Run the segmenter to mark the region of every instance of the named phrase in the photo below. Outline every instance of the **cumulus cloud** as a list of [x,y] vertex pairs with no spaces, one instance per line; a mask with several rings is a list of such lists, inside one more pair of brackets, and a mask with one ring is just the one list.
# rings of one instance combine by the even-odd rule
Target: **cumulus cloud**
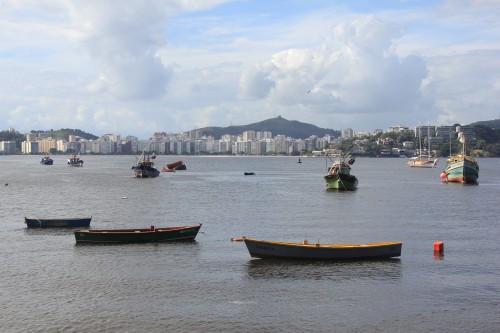
[[430,71],[434,79],[425,91],[429,99],[434,99],[439,122],[451,124],[456,122],[466,124],[481,120],[497,119],[498,115],[498,105],[500,105],[500,98],[498,80],[500,76],[500,50],[484,50],[467,52],[460,55],[432,57],[429,61]]
[[474,2],[469,11],[460,11],[453,0],[421,6],[411,3],[395,8],[382,5],[370,8],[374,15],[366,15],[367,10],[345,4],[341,7],[309,1],[298,9],[277,13],[274,6],[227,0],[146,0],[124,4],[118,1],[76,0],[50,0],[39,2],[28,0],[3,0],[0,15],[0,115],[6,124],[22,131],[47,128],[76,127],[92,132],[116,132],[149,137],[153,131],[181,131],[199,127],[251,123],[278,115],[324,127],[371,130],[397,124],[411,125],[429,121],[444,124],[455,122],[464,123],[498,117],[500,71],[498,39],[499,24],[493,19],[500,8],[493,0]]
[[70,14],[76,28],[79,32],[75,40],[78,46],[87,51],[93,61],[97,62],[101,74],[95,83],[91,85],[91,91],[95,91],[95,87],[99,86],[99,91],[105,89],[114,96],[121,98],[148,98],[161,97],[165,92],[173,71],[164,66],[158,54],[159,50],[165,46],[165,36],[167,25],[167,8],[159,1],[148,1],[130,2],[125,5],[115,1],[74,1]]
[[401,34],[401,29],[397,26],[382,22],[371,16],[348,22],[343,22],[334,26],[330,35],[324,43],[315,48],[301,49],[290,49],[274,54],[270,59],[262,61],[254,68],[241,77],[241,92],[244,96],[254,98],[264,98],[281,105],[287,105],[289,109],[295,106],[300,109],[308,108],[313,112],[336,114],[370,114],[407,112],[414,111],[421,96],[421,85],[427,74],[425,61],[421,57],[414,55],[400,57],[394,52],[393,43]]

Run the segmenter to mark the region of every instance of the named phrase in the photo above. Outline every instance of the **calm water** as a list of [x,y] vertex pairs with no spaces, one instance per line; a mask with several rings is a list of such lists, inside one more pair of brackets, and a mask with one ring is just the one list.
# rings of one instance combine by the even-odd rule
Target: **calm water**
[[[415,169],[407,167],[405,159],[357,159],[352,172],[360,179],[359,189],[352,193],[326,192],[322,177],[326,169],[325,159],[304,157],[300,165],[291,157],[182,157],[189,170],[163,174],[155,179],[135,179],[130,169],[135,160],[133,156],[84,156],[84,168],[68,168],[65,156],[56,156],[54,166],[40,166],[38,156],[0,156],[0,224],[0,267],[0,332],[430,332],[499,332],[500,274],[500,159],[480,159],[479,186],[442,184],[439,177],[445,161],[440,159],[437,169]],[[251,259],[243,243],[231,243],[231,237],[243,236],[288,241],[353,242],[404,241],[401,259],[369,262],[298,262]],[[94,246],[77,246],[70,230],[26,230],[23,217],[64,217],[91,215],[93,228],[171,226],[204,223],[195,243]],[[445,250],[443,258],[433,257],[434,241],[443,241]],[[156,163],[159,168],[177,159],[171,156],[159,156]],[[243,171],[254,171],[256,176],[244,176]]]

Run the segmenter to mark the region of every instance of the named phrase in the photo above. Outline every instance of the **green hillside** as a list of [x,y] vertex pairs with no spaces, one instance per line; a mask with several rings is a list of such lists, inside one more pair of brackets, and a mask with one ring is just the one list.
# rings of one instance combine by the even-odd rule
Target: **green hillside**
[[208,127],[200,129],[204,135],[210,135],[219,140],[221,136],[226,134],[233,135],[239,135],[246,131],[267,131],[271,132],[273,136],[282,135],[298,139],[305,139],[313,135],[321,137],[327,134],[337,137],[340,136],[340,131],[337,130],[320,128],[314,125],[300,122],[298,121],[291,121],[279,116],[278,117],[247,125],[223,127]]
[[89,133],[83,131],[78,129],[71,129],[65,128],[67,129],[52,130],[54,129],[48,130],[32,130],[31,133],[49,133],[51,137],[55,138],[56,139],[63,139],[68,140],[69,135],[74,135],[89,140],[95,140],[99,138],[99,137]]
[[500,119],[496,119],[494,120],[484,121],[480,121],[473,123],[467,126],[471,126],[474,127],[474,126],[481,125],[490,128],[496,129],[500,129]]

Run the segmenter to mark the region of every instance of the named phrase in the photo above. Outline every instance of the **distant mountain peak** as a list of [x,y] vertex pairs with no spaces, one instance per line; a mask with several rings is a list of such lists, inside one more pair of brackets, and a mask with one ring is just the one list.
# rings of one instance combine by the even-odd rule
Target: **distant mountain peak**
[[205,135],[210,135],[219,140],[221,136],[226,134],[233,135],[239,135],[246,131],[267,131],[271,132],[273,136],[279,135],[283,135],[297,139],[305,139],[313,135],[320,137],[322,137],[328,134],[336,137],[340,136],[340,131],[330,129],[320,128],[314,125],[300,122],[295,120],[288,120],[279,115],[276,117],[246,125],[223,127],[212,127],[200,128],[204,136]]

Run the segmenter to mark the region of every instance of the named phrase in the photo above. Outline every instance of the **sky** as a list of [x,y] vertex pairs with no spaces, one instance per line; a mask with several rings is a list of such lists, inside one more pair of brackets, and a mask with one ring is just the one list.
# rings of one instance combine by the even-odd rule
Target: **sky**
[[109,133],[150,138],[154,132],[177,133],[210,126],[246,125],[278,116],[336,130],[351,128],[357,131],[371,131],[401,124],[412,128],[421,124],[442,125],[463,124],[500,118],[500,2],[496,0],[310,0],[152,0],[130,1],[106,0],[0,0],[0,131],[11,127],[20,132],[66,128],[80,129],[98,136]]

